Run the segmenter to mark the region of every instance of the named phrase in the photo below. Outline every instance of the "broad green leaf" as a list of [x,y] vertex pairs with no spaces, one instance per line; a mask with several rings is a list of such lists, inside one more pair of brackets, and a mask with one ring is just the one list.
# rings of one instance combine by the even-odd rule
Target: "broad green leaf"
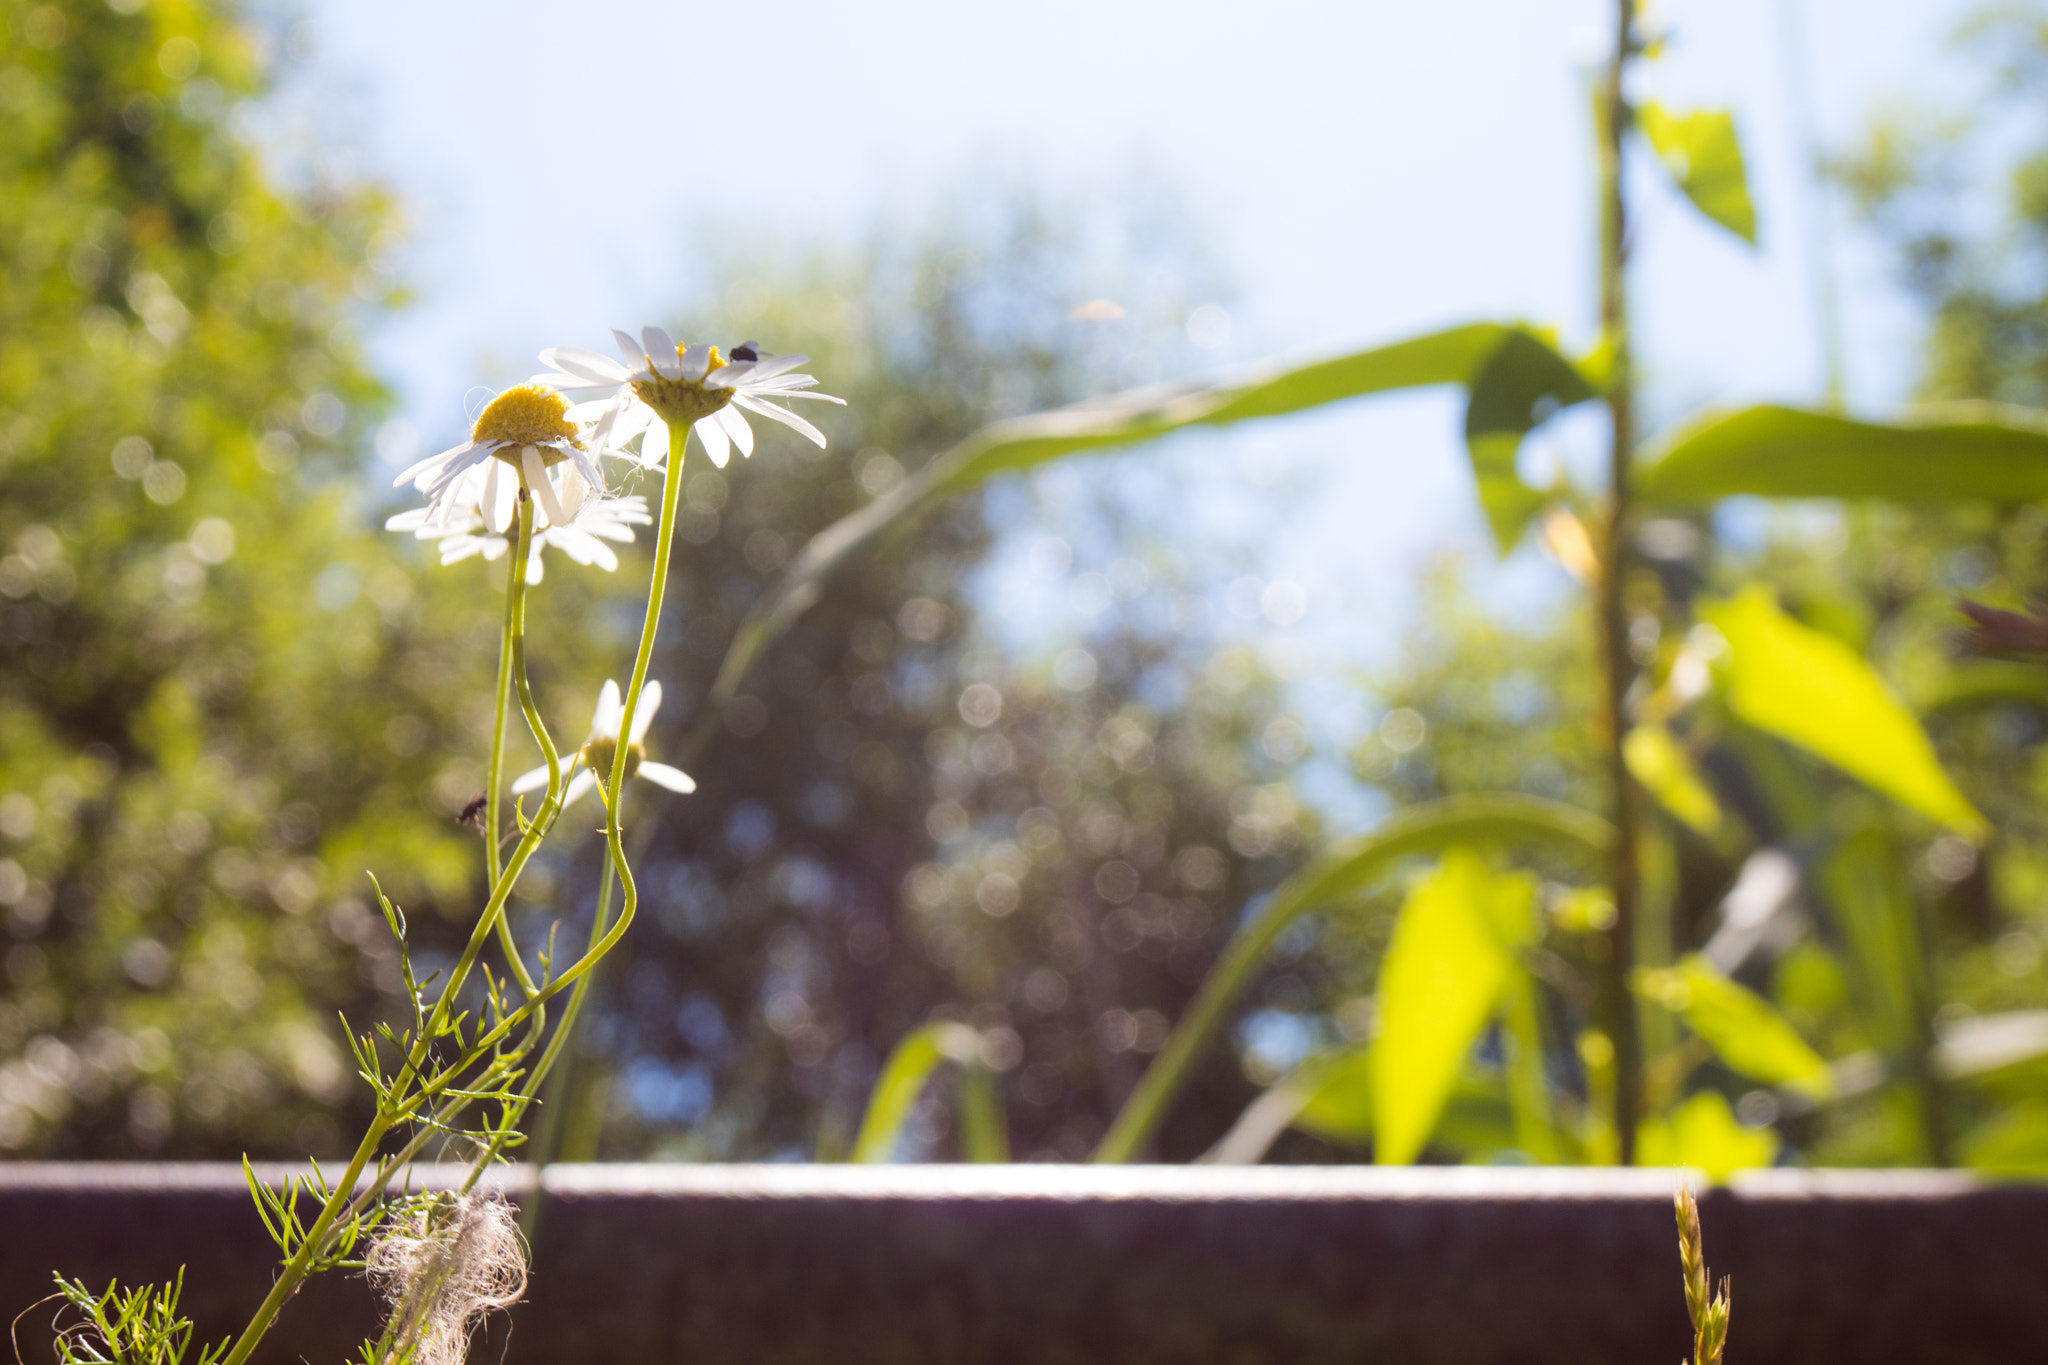
[[1449,851],[1436,871],[1415,887],[1401,911],[1381,969],[1378,997],[1380,1031],[1372,1046],[1371,1095],[1376,1134],[1374,1159],[1381,1164],[1408,1164],[1421,1152],[1441,1114],[1471,1047],[1492,1016],[1517,967],[1511,949],[1516,940],[1527,938],[1535,917],[1535,879],[1523,874],[1496,875],[1479,854],[1463,848]]
[[1730,111],[1706,110],[1675,114],[1653,102],[1638,109],[1638,124],[1676,184],[1700,212],[1754,246],[1756,239],[1755,211],[1746,184],[1744,160]]
[[1722,1181],[1738,1170],[1771,1166],[1780,1142],[1770,1129],[1753,1130],[1742,1127],[1721,1094],[1704,1090],[1688,1098],[1663,1117],[1642,1123],[1638,1130],[1637,1157],[1642,1166],[1683,1167],[1698,1169],[1715,1181]]
[[1772,405],[1709,413],[1670,434],[1636,474],[1636,493],[1643,501],[1656,504],[1700,504],[1731,496],[1869,498],[1915,503],[1965,501],[2016,503],[2048,499],[2048,427],[2039,413],[1981,403],[1930,409],[1914,422],[1886,425]]
[[1624,739],[1624,757],[1631,774],[1675,817],[1702,835],[1711,836],[1719,830],[1723,815],[1714,794],[1699,775],[1687,752],[1663,725],[1645,724],[1633,728]]
[[1827,1064],[1767,1000],[1717,972],[1704,958],[1693,954],[1671,969],[1637,969],[1631,981],[1637,994],[1681,1015],[1728,1067],[1764,1084],[1789,1086],[1820,1099],[1833,1088]]
[[1974,839],[1986,834],[1985,823],[1944,772],[1924,731],[1911,712],[1866,661],[1838,641],[1801,624],[1781,611],[1768,588],[1758,585],[1700,614],[1725,640],[1729,650],[1720,667],[1729,708],[1740,721],[1804,748],[1903,804]]
[[770,644],[818,599],[824,580],[865,543],[944,497],[970,491],[998,473],[1029,469],[1065,456],[1139,444],[1185,429],[1282,416],[1348,399],[1396,390],[1450,384],[1473,385],[1480,412],[1468,416],[1468,432],[1480,438],[1473,455],[1482,500],[1497,531],[1521,528],[1535,497],[1513,475],[1513,450],[1502,443],[1523,433],[1553,405],[1581,401],[1593,392],[1544,337],[1522,325],[1476,323],[1352,354],[1288,367],[1264,366],[1219,382],[1159,385],[988,425],[937,457],[891,491],[815,535],[742,621],[676,761],[686,765],[702,752],[748,672]]
[[1465,437],[1481,504],[1499,549],[1505,554],[1514,548],[1527,524],[1548,500],[1547,495],[1528,487],[1517,474],[1516,463],[1523,437],[1558,409],[1596,396],[1585,378],[1550,345],[1527,331],[1510,331],[1471,380],[1465,427]]
[[889,1056],[871,1094],[850,1160],[860,1164],[886,1162],[894,1153],[909,1115],[935,1069],[943,1062],[953,1062],[969,1072],[980,1068],[980,1036],[971,1028],[959,1023],[941,1022],[921,1026],[905,1036]]
[[1233,1002],[1253,978],[1277,939],[1304,915],[1339,907],[1367,890],[1400,861],[1466,843],[1559,850],[1592,861],[1604,860],[1614,835],[1611,824],[1577,807],[1518,794],[1489,794],[1457,797],[1401,810],[1373,832],[1334,844],[1275,889],[1263,906],[1240,927],[1105,1135],[1094,1160],[1115,1163],[1133,1160],[1163,1116],[1201,1050],[1214,1035]]

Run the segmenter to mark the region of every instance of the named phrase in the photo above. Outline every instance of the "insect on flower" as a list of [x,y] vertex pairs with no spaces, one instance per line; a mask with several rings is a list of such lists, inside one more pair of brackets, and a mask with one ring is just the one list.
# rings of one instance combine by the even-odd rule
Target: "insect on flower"
[[753,342],[742,343],[728,358],[708,343],[682,348],[661,328],[649,325],[638,340],[619,330],[613,334],[624,364],[590,351],[569,347],[544,349],[539,358],[554,369],[530,381],[538,388],[611,391],[568,410],[570,420],[591,422],[590,440],[599,447],[619,453],[636,435],[641,441],[638,459],[649,468],[662,464],[670,450],[669,422],[689,423],[716,467],[725,466],[735,445],[744,457],[752,454],[754,435],[741,410],[783,423],[824,449],[827,438],[813,424],[770,399],[808,399],[844,405],[841,398],[809,391],[818,381],[795,370],[809,359],[803,354],[764,356]]

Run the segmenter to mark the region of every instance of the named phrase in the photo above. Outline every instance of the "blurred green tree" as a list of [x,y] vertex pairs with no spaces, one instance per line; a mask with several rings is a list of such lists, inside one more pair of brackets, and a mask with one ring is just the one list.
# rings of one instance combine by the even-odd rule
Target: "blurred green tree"
[[356,317],[394,301],[387,269],[397,224],[380,190],[319,179],[288,190],[231,127],[269,91],[275,39],[236,5],[0,2],[0,540],[0,880],[5,986],[0,1023],[0,1151],[57,1156],[283,1154],[328,1147],[354,1087],[333,1014],[389,995],[397,976],[360,878],[367,865],[406,869],[401,895],[423,909],[467,894],[478,852],[452,819],[477,782],[451,755],[477,752],[476,716],[452,708],[488,677],[495,622],[470,635],[425,627],[432,592],[369,527],[359,478],[384,393],[362,364]]

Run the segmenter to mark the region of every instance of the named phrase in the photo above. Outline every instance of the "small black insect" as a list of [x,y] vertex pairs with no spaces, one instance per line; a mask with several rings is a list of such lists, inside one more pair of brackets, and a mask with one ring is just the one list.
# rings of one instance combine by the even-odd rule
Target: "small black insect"
[[756,361],[760,358],[756,342],[750,340],[733,347],[730,354],[733,361]]
[[457,818],[459,824],[481,829],[480,817],[487,803],[485,795],[478,795],[467,803]]

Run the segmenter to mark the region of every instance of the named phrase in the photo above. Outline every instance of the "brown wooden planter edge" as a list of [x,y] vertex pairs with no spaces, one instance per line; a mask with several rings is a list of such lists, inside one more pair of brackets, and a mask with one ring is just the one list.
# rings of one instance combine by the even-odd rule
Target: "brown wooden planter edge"
[[[1688,1351],[1671,1214],[1672,1171],[1546,1168],[778,1166],[615,1165],[548,1167],[528,1302],[478,1335],[471,1360],[562,1365],[653,1361],[855,1365],[942,1362],[1291,1363],[1605,1361],[1669,1365]],[[1731,1363],[2048,1361],[2048,1187],[1983,1184],[1950,1172],[1755,1172],[1702,1196],[1709,1262],[1736,1282]],[[10,1317],[47,1293],[52,1269],[93,1281],[164,1278],[186,1262],[187,1300],[204,1340],[232,1331],[267,1286],[274,1253],[250,1207],[240,1167],[224,1164],[0,1164],[0,1309]],[[341,1362],[374,1320],[374,1302],[358,1277],[330,1275],[293,1303],[258,1360]],[[21,1320],[22,1360],[46,1359],[47,1308]],[[513,1166],[492,1183],[516,1203],[533,1197],[535,1171]],[[422,1180],[441,1184],[450,1170],[425,1167]]]

